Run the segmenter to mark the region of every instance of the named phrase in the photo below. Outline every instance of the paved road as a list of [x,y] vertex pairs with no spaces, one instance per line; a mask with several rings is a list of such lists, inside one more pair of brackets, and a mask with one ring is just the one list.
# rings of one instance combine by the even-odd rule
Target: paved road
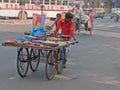
[[[103,19],[96,19],[95,26],[95,34],[91,36],[86,32],[82,32],[77,34],[76,37],[79,41],[80,42],[76,45],[70,47],[70,51],[69,60],[67,64],[67,68],[64,71],[62,75],[57,75],[53,80],[49,81],[46,80],[44,76],[44,65],[40,64],[38,71],[34,73],[29,70],[27,77],[23,78],[23,79],[18,76],[16,69],[16,49],[14,48],[0,46],[0,90],[120,90],[120,38],[120,31],[119,24],[120,22],[116,23],[115,23],[111,20],[107,18]],[[0,24],[0,44],[4,41],[6,40],[24,36],[23,33],[25,31],[31,29],[31,25],[6,25]]]

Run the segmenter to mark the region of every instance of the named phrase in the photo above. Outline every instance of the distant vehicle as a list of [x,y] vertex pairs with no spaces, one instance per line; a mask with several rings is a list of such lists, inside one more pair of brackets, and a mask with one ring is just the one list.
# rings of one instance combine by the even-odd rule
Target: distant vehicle
[[87,15],[88,15],[88,10],[92,9],[94,13],[94,9],[92,8],[83,8],[83,12]]
[[0,16],[0,19],[4,19],[4,17],[2,16]]
[[87,15],[88,15],[88,8],[83,8],[83,12]]
[[41,6],[43,6],[44,13],[46,14],[46,17],[51,18],[55,18],[57,13],[66,12],[72,12],[74,9],[74,7],[73,7],[75,3],[74,4],[75,0],[0,0],[0,16],[7,17],[16,17],[20,19],[23,19],[21,18],[26,19],[32,17],[33,13],[41,14]]
[[95,8],[95,18],[102,18],[103,19],[105,15],[105,9],[103,8]]
[[110,18],[113,19],[116,15],[116,11],[119,10],[120,12],[120,8],[112,8]]

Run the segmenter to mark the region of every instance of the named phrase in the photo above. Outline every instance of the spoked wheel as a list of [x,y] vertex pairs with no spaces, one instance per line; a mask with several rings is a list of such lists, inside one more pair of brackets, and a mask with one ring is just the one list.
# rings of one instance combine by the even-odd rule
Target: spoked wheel
[[40,50],[40,54],[43,56],[46,56],[48,52],[47,50]]
[[94,35],[94,26],[92,24],[92,28],[91,26],[89,33],[90,31],[90,37],[93,33]]
[[90,29],[90,32],[89,30],[90,33],[90,37],[92,34],[92,29]]
[[29,65],[29,53],[27,48],[20,48],[18,52],[17,61],[17,69],[18,73],[21,77],[25,77],[28,71]]
[[46,78],[49,80],[53,79],[56,71],[56,61],[54,57],[54,52],[53,51],[49,51],[48,56],[47,54],[46,67],[45,68]]
[[37,69],[39,65],[40,59],[40,50],[36,49],[31,49],[30,54],[30,67],[33,72],[35,72]]
[[119,16],[117,14],[114,18],[114,22],[118,22],[119,20]]
[[63,70],[64,66],[65,54],[65,50],[63,48],[58,51],[57,64],[56,69],[58,74],[61,74]]
[[91,36],[94,29],[94,27],[91,21],[91,27],[89,28],[90,36]]
[[20,11],[18,15],[18,18],[21,20],[26,20],[27,18],[27,13],[23,11]]

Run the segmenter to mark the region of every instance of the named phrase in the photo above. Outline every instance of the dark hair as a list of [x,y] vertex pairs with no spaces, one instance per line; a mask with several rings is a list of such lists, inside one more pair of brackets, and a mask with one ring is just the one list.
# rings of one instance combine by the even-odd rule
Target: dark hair
[[87,10],[91,12],[94,10],[92,9]]
[[59,13],[56,14],[57,17],[61,17],[61,14]]
[[72,14],[69,12],[67,12],[65,16],[65,18],[72,19],[73,18],[73,14]]

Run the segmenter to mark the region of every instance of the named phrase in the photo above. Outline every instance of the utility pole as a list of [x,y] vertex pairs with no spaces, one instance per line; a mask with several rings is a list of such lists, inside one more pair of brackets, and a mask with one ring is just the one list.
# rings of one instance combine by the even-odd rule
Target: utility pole
[[114,0],[115,7],[116,9],[116,0]]
[[91,7],[90,6],[90,4],[89,0],[87,2],[87,8]]
[[99,4],[99,0],[98,1],[98,9],[100,5]]
[[112,8],[116,8],[116,1],[114,0],[112,0]]
[[27,18],[23,17],[25,16],[25,10],[24,12],[25,6],[25,0],[20,0],[20,3],[19,3],[21,7],[21,12],[19,12],[19,19],[23,20]]

